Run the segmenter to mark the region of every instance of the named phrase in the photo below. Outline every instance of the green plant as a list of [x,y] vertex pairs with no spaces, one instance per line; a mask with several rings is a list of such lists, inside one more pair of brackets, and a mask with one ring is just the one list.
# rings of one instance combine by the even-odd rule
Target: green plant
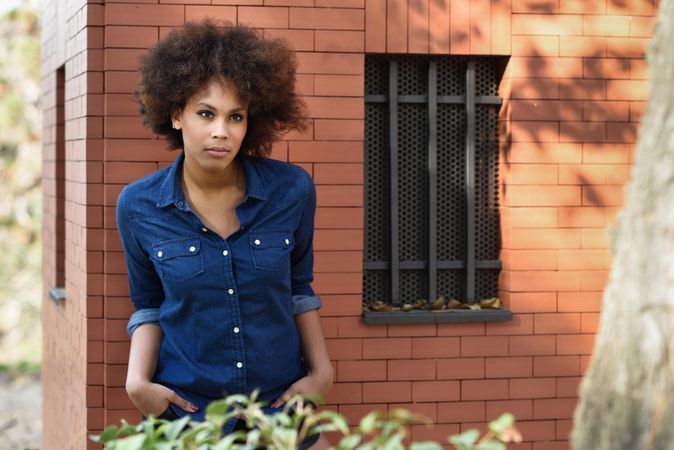
[[[106,450],[250,450],[261,447],[271,450],[294,450],[306,438],[321,432],[332,432],[341,437],[333,448],[339,450],[401,450],[407,445],[413,450],[443,450],[438,442],[416,442],[405,444],[410,424],[424,419],[404,409],[391,410],[387,416],[375,410],[362,418],[357,428],[352,431],[345,418],[336,412],[328,410],[317,411],[312,404],[316,399],[297,396],[286,403],[280,412],[267,416],[263,410],[264,402],[258,402],[256,392],[249,397],[242,395],[233,395],[207,406],[205,422],[194,421],[188,416],[172,421],[163,420],[152,417],[137,425],[131,425],[123,420],[121,427],[111,426],[105,429],[101,435],[92,436],[92,440],[103,443]],[[514,426],[514,417],[508,413],[489,424],[489,431],[481,439],[478,430],[469,430],[459,435],[449,437],[448,441],[458,450],[505,450],[507,442],[518,442],[522,439]],[[224,423],[233,418],[243,419],[251,432],[238,431],[224,436],[222,430]]]

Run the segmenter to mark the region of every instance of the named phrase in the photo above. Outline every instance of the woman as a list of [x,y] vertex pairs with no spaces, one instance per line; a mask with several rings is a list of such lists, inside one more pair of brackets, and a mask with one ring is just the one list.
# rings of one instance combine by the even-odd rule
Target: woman
[[[136,309],[129,322],[131,342],[126,388],[134,405],[144,414],[174,419],[188,413],[201,420],[207,403],[230,394],[260,390],[260,399],[270,402],[269,413],[295,394],[325,395],[332,384],[332,370],[319,321],[320,301],[309,285],[313,278],[313,223],[316,204],[315,187],[309,175],[299,167],[267,158],[272,144],[287,130],[304,130],[304,106],[294,89],[296,61],[293,53],[282,41],[261,39],[250,28],[219,27],[211,21],[189,23],[172,32],[147,54],[141,65],[137,94],[145,127],[166,138],[170,148],[183,150],[172,165],[127,185],[120,194],[117,205],[117,224],[125,252],[132,301]],[[327,440],[316,436],[305,441],[301,448],[328,449]],[[226,433],[243,425],[233,421],[225,426]]]

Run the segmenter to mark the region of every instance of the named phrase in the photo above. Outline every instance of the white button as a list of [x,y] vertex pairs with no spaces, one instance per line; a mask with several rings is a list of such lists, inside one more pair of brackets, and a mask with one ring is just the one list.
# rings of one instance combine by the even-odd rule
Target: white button
[[163,252],[161,251],[160,250],[157,254],[157,255],[160,259],[163,255]]
[[223,253],[224,256],[227,256],[228,254],[228,250],[224,250]]
[[285,244],[288,245],[289,245],[290,242],[289,239],[285,239]]
[[255,245],[260,245],[261,243],[261,241],[257,239],[254,241]]
[[189,249],[190,252],[194,252],[196,251],[196,247],[195,246],[191,246]]
[[231,296],[232,295],[234,294],[234,290],[233,289],[229,289],[228,292]]
[[207,232],[208,231],[207,228],[203,227],[202,228],[202,232]]
[[243,363],[241,362],[237,362],[236,366],[238,367],[236,368],[241,368],[243,367]]
[[240,330],[239,327],[234,327],[233,331],[235,332],[233,333],[239,333]]

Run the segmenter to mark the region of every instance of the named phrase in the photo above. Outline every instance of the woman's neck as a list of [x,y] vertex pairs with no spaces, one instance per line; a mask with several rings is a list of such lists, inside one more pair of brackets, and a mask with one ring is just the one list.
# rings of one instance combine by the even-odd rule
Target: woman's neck
[[236,190],[245,193],[245,171],[242,163],[239,158],[235,158],[225,171],[214,173],[201,170],[197,167],[193,167],[185,160],[183,163],[181,180],[186,195],[190,194],[194,195],[207,196],[223,194]]

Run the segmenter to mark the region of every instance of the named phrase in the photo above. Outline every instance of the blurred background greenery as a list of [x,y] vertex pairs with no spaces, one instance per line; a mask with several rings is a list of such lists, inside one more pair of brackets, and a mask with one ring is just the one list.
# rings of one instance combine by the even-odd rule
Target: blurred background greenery
[[38,364],[41,357],[41,341],[40,308],[42,293],[41,268],[41,236],[42,204],[41,182],[42,164],[40,95],[41,94],[39,0],[0,0],[0,367]]

